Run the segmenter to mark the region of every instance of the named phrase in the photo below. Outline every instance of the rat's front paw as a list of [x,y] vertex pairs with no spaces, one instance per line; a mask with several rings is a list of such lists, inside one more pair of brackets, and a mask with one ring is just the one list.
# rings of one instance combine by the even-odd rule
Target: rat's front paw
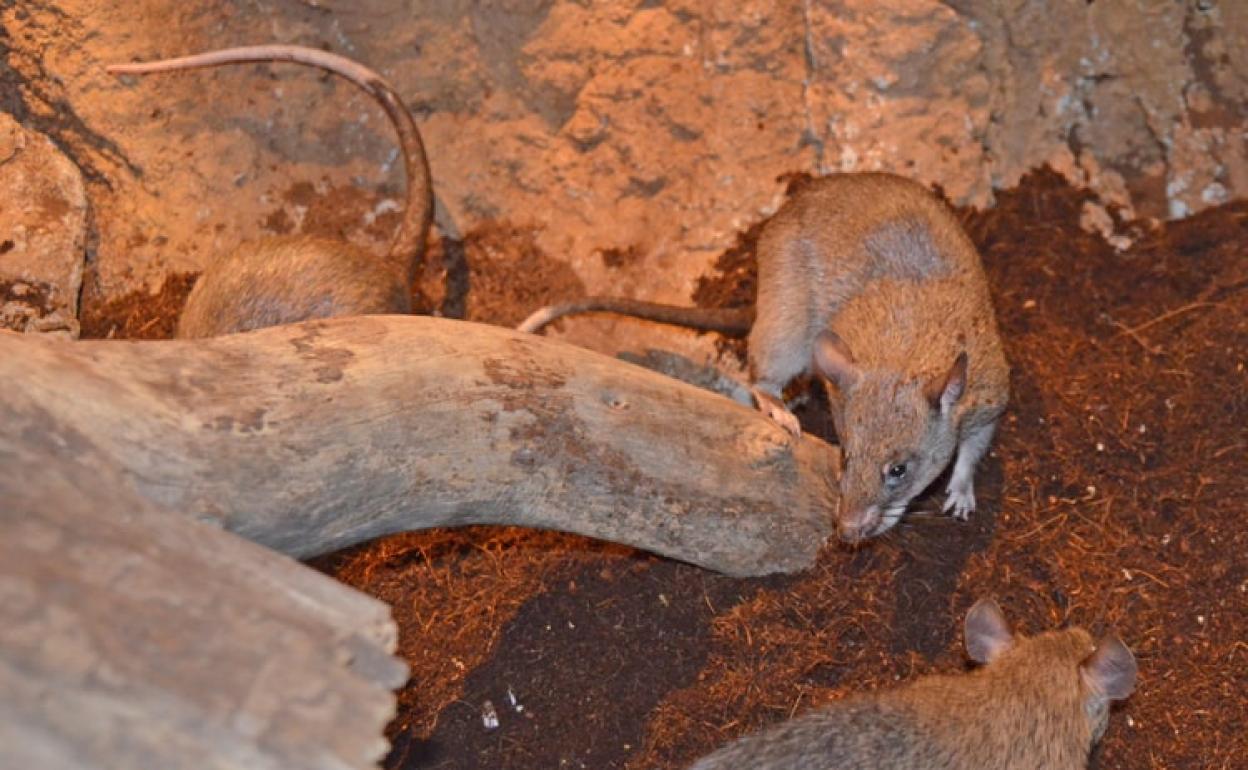
[[951,513],[952,517],[961,521],[968,521],[970,514],[976,509],[976,502],[972,483],[955,485],[951,484],[947,491],[947,496],[942,509],[945,513]]
[[759,410],[795,437],[800,437],[801,433],[800,423],[795,415],[791,412],[780,399],[753,387],[752,392],[757,403]]
[[791,412],[786,409],[782,408],[778,410],[769,410],[767,413],[770,418],[796,438],[801,436],[801,428],[798,418]]

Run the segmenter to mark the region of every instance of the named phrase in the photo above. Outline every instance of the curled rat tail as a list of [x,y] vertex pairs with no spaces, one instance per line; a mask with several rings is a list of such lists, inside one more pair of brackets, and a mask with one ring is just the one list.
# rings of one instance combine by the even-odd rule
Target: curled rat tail
[[395,128],[404,158],[407,183],[407,200],[402,220],[389,252],[392,262],[402,261],[409,286],[423,258],[433,213],[433,198],[430,171],[421,135],[412,117],[391,85],[377,73],[359,63],[335,54],[302,46],[274,44],[231,48],[199,54],[150,62],[110,65],[105,70],[113,75],[142,75],[239,63],[283,61],[316,67],[347,79],[376,99],[387,114]]
[[715,331],[730,336],[741,337],[747,335],[753,323],[754,308],[701,308],[676,306],[622,298],[591,296],[565,303],[544,307],[534,312],[516,328],[523,332],[536,332],[555,320],[567,315],[588,312],[609,312],[704,331]]

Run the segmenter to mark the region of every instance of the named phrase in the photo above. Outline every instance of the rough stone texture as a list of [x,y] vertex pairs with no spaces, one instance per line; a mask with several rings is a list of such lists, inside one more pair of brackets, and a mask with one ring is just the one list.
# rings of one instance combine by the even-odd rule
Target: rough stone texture
[[57,332],[75,336],[78,332],[77,312],[86,242],[86,195],[80,172],[44,135],[23,128],[8,115],[0,112],[0,214],[0,327],[21,331]]
[[[99,240],[93,265],[103,296],[159,283],[171,272],[193,271],[247,235],[298,230],[341,235],[377,248],[392,234],[401,181],[391,133],[380,111],[347,84],[292,66],[251,66],[122,82],[102,73],[103,63],[273,40],[328,47],[372,65],[392,80],[418,115],[432,156],[435,188],[461,233],[480,227],[522,227],[545,258],[566,263],[588,290],[684,302],[711,259],[780,203],[783,173],[885,168],[939,184],[954,201],[988,205],[996,187],[1012,186],[1024,171],[1047,163],[1099,193],[1083,220],[1122,246],[1130,241],[1129,218],[1180,216],[1248,191],[1245,125],[1248,97],[1248,5],[1227,0],[1088,2],[1081,0],[864,0],[611,2],[419,0],[186,0],[23,0],[3,8],[5,110],[50,135],[81,166],[89,182]],[[641,332],[632,324],[598,319],[567,324],[575,341],[612,350]],[[672,346],[685,354],[710,349],[695,337],[671,335]]]
[[1248,83],[1244,66],[1248,61],[1248,8],[1241,3],[1202,0],[1184,3],[1147,0],[1126,3],[1026,2],[1001,3],[990,0],[959,0],[953,3],[979,24],[985,44],[983,65],[1000,86],[994,100],[994,121],[984,139],[994,156],[993,185],[1012,187],[1025,170],[1048,161],[1076,183],[1089,185],[1106,201],[1122,208],[1124,217],[1177,218],[1247,192],[1245,148]]

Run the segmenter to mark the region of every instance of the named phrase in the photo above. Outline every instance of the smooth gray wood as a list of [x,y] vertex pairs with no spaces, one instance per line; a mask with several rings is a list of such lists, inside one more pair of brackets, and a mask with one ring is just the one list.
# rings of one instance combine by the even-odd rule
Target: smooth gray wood
[[[0,693],[0,768],[109,768],[336,770],[373,767],[388,748],[382,732],[396,708],[392,690],[406,679],[406,665],[391,656],[397,635],[388,607],[286,557],[211,526],[165,510],[135,492],[110,454],[19,387],[10,365],[24,354],[29,339],[2,333],[7,384],[0,399]],[[21,382],[44,382],[63,403],[76,401],[72,380],[46,381],[42,370],[30,369]]]
[[376,316],[317,321],[208,340],[168,342],[89,341],[76,343],[0,334],[0,402],[17,398],[42,412],[50,435],[71,435],[106,459],[143,497],[167,508],[208,522],[298,558],[327,552],[387,533],[440,526],[502,524],[564,530],[637,547],[733,575],[757,575],[808,568],[833,529],[831,513],[836,501],[837,450],[807,436],[795,442],[764,416],[721,397],[596,353],[496,327],[426,317]]

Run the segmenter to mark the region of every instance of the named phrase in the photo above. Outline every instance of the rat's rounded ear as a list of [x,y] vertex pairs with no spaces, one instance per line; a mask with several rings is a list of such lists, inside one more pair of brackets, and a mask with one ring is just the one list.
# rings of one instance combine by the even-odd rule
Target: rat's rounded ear
[[822,376],[834,382],[843,390],[850,388],[857,382],[861,372],[855,364],[853,355],[848,346],[837,334],[825,329],[817,337],[814,344],[813,362],[815,371]]
[[1083,680],[1094,693],[1108,700],[1119,700],[1127,697],[1134,690],[1138,666],[1132,653],[1116,635],[1108,634],[1098,642],[1096,650],[1080,664],[1080,673]]
[[984,665],[989,662],[1013,644],[1013,635],[999,605],[992,598],[984,598],[977,601],[968,612],[964,625],[964,639],[967,652],[971,659]]
[[933,379],[927,386],[925,394],[932,408],[946,414],[960,399],[966,390],[968,371],[968,355],[963,351],[958,354],[949,370],[944,376]]

